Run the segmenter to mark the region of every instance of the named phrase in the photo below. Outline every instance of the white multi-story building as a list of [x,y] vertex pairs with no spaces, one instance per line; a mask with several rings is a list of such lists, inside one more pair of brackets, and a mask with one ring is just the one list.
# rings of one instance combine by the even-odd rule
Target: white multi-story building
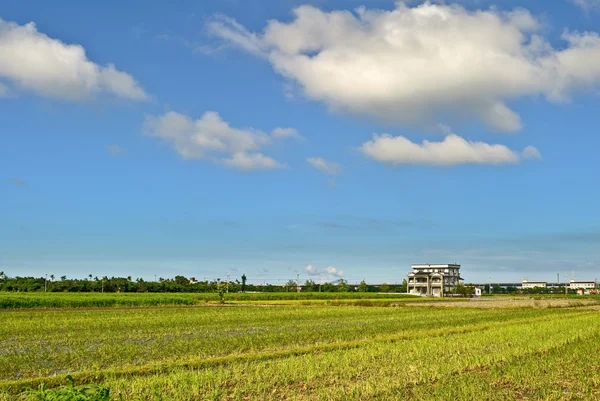
[[522,282],[522,289],[542,288],[547,288],[547,282],[541,282],[524,280]]
[[571,280],[570,283],[569,288],[572,289],[582,289],[587,290],[596,288],[596,282],[594,281],[579,281]]
[[412,271],[407,276],[407,292],[411,294],[440,297],[444,296],[444,294],[454,289],[462,279],[459,272],[461,265],[455,264],[411,264]]

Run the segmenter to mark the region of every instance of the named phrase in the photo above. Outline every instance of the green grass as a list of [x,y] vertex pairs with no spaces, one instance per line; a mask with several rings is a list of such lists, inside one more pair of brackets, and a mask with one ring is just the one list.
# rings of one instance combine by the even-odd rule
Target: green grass
[[[103,307],[136,307],[200,305],[218,302],[219,298],[217,293],[24,293],[0,292],[0,309],[54,308],[80,308]],[[290,300],[356,300],[367,299],[420,300],[419,297],[403,294],[354,293],[325,293],[313,292],[299,293],[295,292],[267,293],[230,293],[225,295],[225,301],[242,303],[247,302],[256,302]]]
[[106,387],[92,384],[86,385],[76,386],[73,381],[72,378],[68,377],[69,382],[70,382],[68,386],[62,386],[52,389],[47,389],[44,384],[40,385],[38,389],[34,390],[33,389],[22,393],[21,398],[25,401],[107,401],[111,401],[110,389]]
[[[361,307],[312,304],[308,306],[166,308],[27,310],[0,312],[0,400],[119,400],[222,400],[395,400],[400,399],[435,400],[506,399],[579,400],[597,399],[600,394],[600,367],[597,356],[600,350],[599,317],[597,306],[554,308],[503,308],[485,309],[445,307]],[[73,398],[77,392],[84,392],[88,398]]]

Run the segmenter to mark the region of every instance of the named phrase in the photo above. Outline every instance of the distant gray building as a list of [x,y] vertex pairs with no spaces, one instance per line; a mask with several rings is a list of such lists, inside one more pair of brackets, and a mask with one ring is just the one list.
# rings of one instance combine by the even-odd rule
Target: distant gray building
[[461,265],[457,264],[411,264],[412,271],[407,276],[407,293],[425,296],[443,297],[445,293],[453,291],[462,279],[459,272]]

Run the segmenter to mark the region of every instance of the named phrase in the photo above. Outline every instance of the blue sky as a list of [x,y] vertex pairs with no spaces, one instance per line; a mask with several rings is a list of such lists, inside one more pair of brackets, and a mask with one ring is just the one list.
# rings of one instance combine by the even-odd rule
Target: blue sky
[[411,2],[404,4],[380,0],[258,1],[205,1],[100,3],[20,1],[6,0],[0,6],[0,269],[10,275],[125,276],[144,277],[184,275],[210,279],[246,274],[251,282],[284,282],[300,273],[300,278],[401,282],[411,263],[461,263],[466,281],[556,280],[556,274],[588,280],[600,276],[600,215],[597,207],[599,159],[600,10],[595,0]]

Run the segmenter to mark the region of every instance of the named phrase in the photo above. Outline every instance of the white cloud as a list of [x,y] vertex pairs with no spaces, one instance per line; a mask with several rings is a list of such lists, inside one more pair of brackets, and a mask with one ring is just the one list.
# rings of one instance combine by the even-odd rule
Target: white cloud
[[272,169],[285,167],[285,166],[273,159],[260,153],[250,153],[238,152],[229,158],[223,159],[223,162],[226,166],[236,168],[243,170]]
[[[374,134],[372,140],[363,144],[359,149],[365,155],[380,162],[393,165],[417,164],[426,165],[451,166],[463,164],[490,164],[497,165],[518,163],[520,158],[518,153],[502,145],[468,141],[454,134],[447,135],[442,142],[432,142],[425,139],[421,144],[415,143],[402,136],[394,137],[388,134],[379,135]],[[527,147],[524,154],[530,154],[533,147]]]
[[304,269],[306,273],[310,276],[317,276],[321,274],[321,270],[315,267],[311,264],[308,264]]
[[517,131],[522,125],[519,115],[507,106],[510,101],[522,97],[543,96],[552,101],[565,101],[575,91],[588,89],[600,83],[600,40],[597,34],[588,32],[566,33],[563,38],[567,44],[562,50],[554,49],[540,33],[541,23],[525,9],[506,12],[495,9],[470,11],[459,5],[425,3],[413,8],[399,2],[395,9],[389,11],[361,8],[354,11],[326,11],[307,5],[296,8],[292,22],[269,21],[262,33],[252,33],[232,19],[219,17],[211,21],[208,28],[215,35],[254,54],[264,56],[278,73],[299,85],[308,97],[325,103],[334,109],[371,116],[387,122],[430,126],[474,117],[497,131]]
[[331,162],[324,160],[326,159],[315,157],[307,158],[307,162],[317,169],[327,174],[331,175],[335,175],[341,172],[341,168],[338,164]]
[[528,159],[536,159],[541,160],[542,156],[538,149],[532,146],[528,146],[523,150],[522,154],[523,158]]
[[340,277],[344,276],[343,275],[343,271],[341,270],[339,270],[332,266],[329,266],[327,269],[327,273],[333,276]]
[[100,93],[105,93],[132,100],[149,100],[148,96],[131,75],[117,70],[112,64],[105,66],[98,65],[88,59],[82,46],[73,44],[66,44],[59,40],[51,38],[37,30],[36,25],[32,22],[22,25],[0,19],[0,78],[8,80],[17,87],[44,96],[73,100],[81,100]]
[[285,139],[290,138],[294,139],[298,141],[303,141],[304,139],[295,128],[282,128],[278,127],[273,130],[271,134],[273,138],[280,139]]
[[338,277],[342,277],[343,275],[343,271],[339,270],[332,266],[327,267],[327,269],[323,270],[316,267],[311,264],[308,264],[304,269],[305,272],[310,276],[317,276],[326,275]]
[[224,121],[218,113],[213,111],[208,111],[202,115],[200,119],[195,120],[185,115],[175,112],[168,112],[160,116],[150,116],[145,119],[145,131],[147,135],[159,138],[172,145],[181,156],[187,159],[210,159],[227,166],[244,170],[280,168],[284,165],[259,152],[264,147],[272,142],[272,137],[262,131],[250,128],[240,129],[231,127],[228,122]]
[[213,17],[213,20],[208,23],[208,30],[212,33],[251,53],[258,55],[264,55],[264,44],[258,35],[250,32],[235,20],[226,16],[218,14]]

